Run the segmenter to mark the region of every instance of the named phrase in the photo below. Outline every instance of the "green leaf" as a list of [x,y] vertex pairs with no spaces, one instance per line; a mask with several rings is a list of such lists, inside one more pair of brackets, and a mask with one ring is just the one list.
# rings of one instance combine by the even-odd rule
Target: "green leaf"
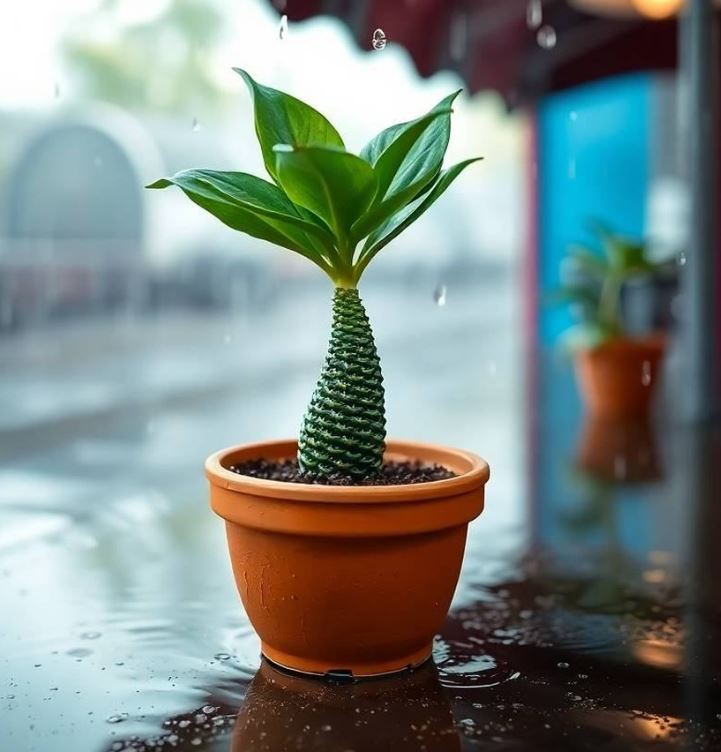
[[319,147],[295,147],[288,145],[277,145],[275,149],[277,178],[284,191],[293,202],[314,213],[331,229],[341,247],[347,246],[350,228],[354,222],[371,205],[377,189],[377,179],[372,168],[364,159],[339,149]]
[[567,285],[552,290],[544,296],[544,301],[549,305],[572,304],[578,304],[590,309],[597,307],[599,302],[599,291],[588,286],[582,285]]
[[597,278],[605,276],[609,270],[609,263],[603,258],[589,249],[578,246],[574,246],[569,249],[568,254],[573,261],[577,268],[589,276]]
[[572,350],[587,349],[594,349],[611,340],[617,337],[620,333],[616,328],[604,325],[595,321],[583,322],[572,327],[564,334],[564,342],[567,347]]
[[376,231],[368,237],[360,255],[356,271],[356,280],[358,280],[370,261],[376,254],[428,210],[433,203],[441,196],[460,174],[471,164],[480,160],[482,158],[472,158],[459,163],[443,171],[427,193],[386,222]]
[[180,187],[189,198],[231,228],[295,251],[315,262],[327,271],[327,259],[319,252],[309,236],[313,236],[325,245],[333,241],[328,232],[303,218],[293,204],[278,187],[259,178],[243,173],[218,172],[209,170],[186,170],[170,178],[159,180],[145,187],[155,189],[163,188],[173,185]]
[[343,140],[331,123],[321,114],[309,105],[294,97],[272,88],[258,84],[246,71],[238,68],[233,69],[243,78],[252,95],[255,115],[255,129],[262,153],[266,170],[277,181],[276,163],[273,147],[278,144],[287,144],[295,146],[331,146],[344,148]]
[[359,240],[377,228],[395,213],[417,197],[437,176],[440,171],[449,140],[451,105],[461,91],[457,91],[441,100],[429,113],[415,120],[392,126],[384,130],[368,143],[361,152],[361,156],[374,166],[379,182],[379,186],[375,205],[352,229],[354,239]]

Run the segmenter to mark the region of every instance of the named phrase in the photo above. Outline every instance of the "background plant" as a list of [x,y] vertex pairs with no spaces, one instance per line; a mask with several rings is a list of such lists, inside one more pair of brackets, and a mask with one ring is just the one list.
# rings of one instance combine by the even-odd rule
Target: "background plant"
[[631,240],[613,232],[603,225],[593,224],[592,229],[600,242],[601,254],[583,246],[572,246],[568,252],[567,268],[575,279],[550,293],[549,302],[559,304],[570,304],[581,322],[569,331],[568,340],[571,346],[592,348],[627,334],[623,319],[622,304],[622,294],[624,287],[629,281],[656,275],[668,267],[669,261],[654,261],[649,258],[648,244]]
[[150,188],[180,187],[190,199],[232,228],[300,254],[324,271],[334,284],[333,321],[328,354],[300,431],[298,459],[302,471],[314,478],[335,477],[368,478],[380,469],[385,443],[385,412],[382,374],[370,324],[356,287],[371,260],[406,228],[416,221],[475,159],[469,159],[443,170],[443,160],[449,142],[451,106],[459,91],[444,98],[430,112],[414,120],[389,127],[370,140],[357,156],[347,151],[339,133],[323,115],[297,98],[255,82],[248,73],[237,68],[253,98],[256,133],[270,182],[247,173],[191,169],[151,184]]

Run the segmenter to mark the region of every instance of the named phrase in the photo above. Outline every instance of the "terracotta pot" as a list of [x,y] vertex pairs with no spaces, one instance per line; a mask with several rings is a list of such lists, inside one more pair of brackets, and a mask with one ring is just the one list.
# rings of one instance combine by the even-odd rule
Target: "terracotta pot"
[[415,671],[372,682],[366,681],[344,684],[317,681],[279,671],[264,660],[249,688],[235,723],[231,752],[263,752],[289,750],[352,750],[356,752],[418,752],[419,748],[431,752],[460,752],[461,744],[448,699],[441,686],[434,666],[429,662]]
[[665,338],[659,334],[646,337],[614,339],[594,349],[580,351],[576,357],[575,365],[581,392],[588,411],[594,416],[619,417],[643,416],[648,410],[655,385],[658,379],[661,361],[665,348]]
[[652,426],[646,417],[623,419],[600,417],[587,417],[584,421],[581,434],[578,443],[576,465],[581,470],[599,481],[616,484],[646,483],[657,480],[661,477],[657,448]]
[[477,456],[462,451],[417,443],[389,441],[385,459],[439,463],[456,472],[457,478],[405,486],[348,487],[285,483],[241,476],[226,469],[237,463],[262,457],[271,460],[296,456],[296,441],[281,441],[233,447],[212,455],[206,462],[212,509],[225,520],[234,577],[248,615],[261,640],[263,654],[280,665],[304,672],[350,671],[357,677],[397,671],[422,662],[430,656],[432,640],[446,616],[457,581],[464,552],[467,524],[481,513],[484,503],[484,485],[490,475],[488,465]]

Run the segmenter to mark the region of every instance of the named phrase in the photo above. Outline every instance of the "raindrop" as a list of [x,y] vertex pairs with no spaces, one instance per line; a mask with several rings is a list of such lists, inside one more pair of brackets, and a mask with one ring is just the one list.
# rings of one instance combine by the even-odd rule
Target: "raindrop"
[[227,661],[231,659],[231,655],[227,653],[221,652],[214,655],[215,660]]
[[387,38],[385,33],[382,29],[378,28],[373,32],[372,39],[372,45],[375,50],[381,50],[385,48],[387,42]]
[[217,708],[215,706],[207,705],[202,707],[202,711],[204,714],[209,715],[215,712]]
[[468,19],[465,12],[458,12],[452,19],[450,31],[450,42],[449,47],[452,60],[456,62],[461,62],[465,57],[468,44]]
[[191,127],[193,132],[199,132],[201,128],[200,124],[197,118],[193,118]]
[[190,725],[190,721],[186,719],[182,719],[178,724],[179,728],[186,728]]
[[202,741],[200,737],[196,737],[191,740],[191,745],[196,746],[201,746],[199,745],[203,742]]
[[543,18],[542,0],[530,0],[526,9],[526,19],[528,28],[536,30],[541,25]]
[[557,35],[553,26],[545,25],[538,29],[536,37],[538,45],[543,49],[548,50],[552,49],[556,46],[557,40]]
[[434,291],[433,298],[437,306],[442,307],[446,305],[447,297],[447,288],[445,284],[438,284]]
[[179,741],[179,737],[175,734],[171,734],[167,737],[167,740],[170,744],[174,745]]
[[623,480],[626,476],[626,458],[621,455],[617,455],[614,459],[614,476],[620,480]]
[[652,380],[651,365],[649,361],[645,360],[642,365],[642,372],[641,381],[642,385],[646,387],[650,385]]
[[565,662],[558,662],[557,665],[558,668],[564,669],[568,669],[569,667],[569,663]]
[[79,635],[80,639],[89,640],[93,640],[97,639],[101,637],[101,633],[96,631],[88,631],[82,633]]
[[287,36],[288,30],[288,17],[284,13],[281,17],[279,25],[279,38],[282,42]]
[[681,252],[678,257],[678,265],[683,267],[686,263],[687,259],[685,252]]
[[128,713],[117,713],[119,714],[114,714],[107,717],[106,720],[107,723],[114,724],[119,723],[125,721],[128,717]]

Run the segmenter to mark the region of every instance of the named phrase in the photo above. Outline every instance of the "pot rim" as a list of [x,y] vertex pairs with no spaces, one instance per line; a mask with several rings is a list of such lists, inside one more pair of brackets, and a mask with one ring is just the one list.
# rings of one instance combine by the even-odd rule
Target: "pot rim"
[[205,462],[205,474],[212,485],[241,493],[268,498],[327,503],[380,503],[445,498],[465,493],[484,485],[490,477],[490,469],[488,463],[476,454],[455,448],[408,440],[387,440],[384,457],[404,460],[429,462],[466,468],[452,478],[415,484],[372,486],[343,486],[297,483],[262,479],[238,474],[225,468],[229,455],[240,453],[248,457],[260,458],[269,455],[273,458],[294,457],[297,450],[297,439],[283,439],[257,442],[231,446],[211,454]]

